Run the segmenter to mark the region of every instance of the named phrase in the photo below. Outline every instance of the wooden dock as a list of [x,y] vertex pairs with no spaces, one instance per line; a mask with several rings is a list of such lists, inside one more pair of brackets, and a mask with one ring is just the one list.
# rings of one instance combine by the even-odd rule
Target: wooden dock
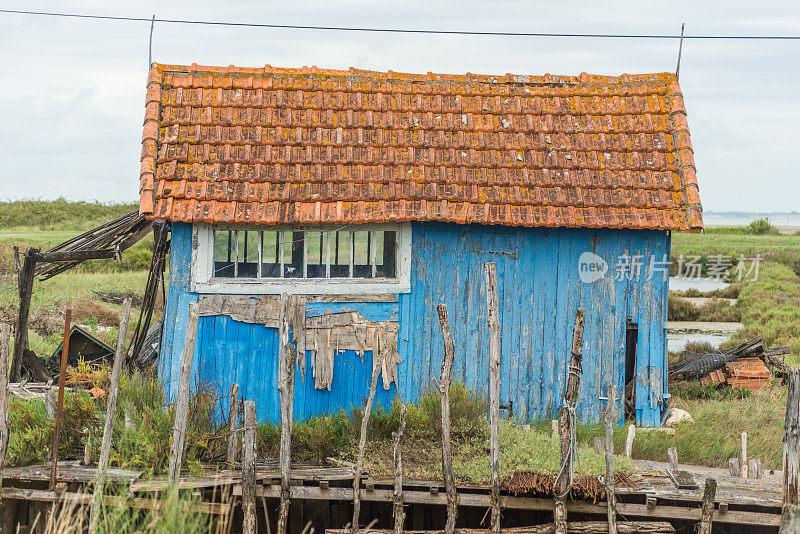
[[[618,486],[616,494],[618,512],[626,518],[668,521],[695,522],[700,521],[703,486],[706,477],[713,476],[718,482],[715,503],[714,523],[778,529],[781,518],[781,472],[765,473],[761,479],[731,478],[721,470],[694,466],[683,466],[691,471],[699,489],[677,489],[666,471],[666,464],[646,461],[636,461],[640,474],[630,475],[635,487]],[[7,468],[4,472],[3,499],[15,501],[91,503],[92,495],[88,486],[96,475],[96,468],[79,466],[76,462],[60,462],[58,483],[62,491],[48,491],[49,465]],[[308,466],[293,466],[290,475],[290,496],[294,503],[309,501],[352,503],[354,469],[349,467]],[[241,471],[210,466],[206,476],[182,476],[178,482],[179,489],[192,490],[201,497],[196,510],[203,513],[223,513],[231,507],[220,499],[227,489],[235,498],[242,495]],[[143,507],[149,507],[169,485],[166,477],[143,479],[139,471],[120,469],[108,469],[108,482],[117,487],[127,486],[129,494]],[[447,498],[443,482],[405,478],[403,486],[404,504],[446,506]],[[256,495],[262,507],[266,500],[280,499],[281,487],[280,471],[275,461],[258,464],[256,472]],[[513,495],[503,491],[499,497],[503,510],[525,510],[553,513],[554,497],[541,495]],[[392,504],[393,479],[371,477],[367,474],[362,481],[360,495],[363,502]],[[489,484],[458,483],[458,507],[490,509],[491,492]],[[567,500],[567,512],[598,519],[607,514],[606,503],[580,500]]]

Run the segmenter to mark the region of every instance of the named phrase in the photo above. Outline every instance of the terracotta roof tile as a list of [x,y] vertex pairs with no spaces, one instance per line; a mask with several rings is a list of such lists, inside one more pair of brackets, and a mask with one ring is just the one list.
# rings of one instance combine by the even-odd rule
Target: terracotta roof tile
[[673,74],[551,76],[411,74],[357,70],[340,71],[310,68],[172,66],[153,64],[147,86],[140,180],[140,212],[151,217],[171,220],[261,224],[370,222],[422,220],[526,226],[571,226],[700,230],[702,215],[685,107],[678,83]]

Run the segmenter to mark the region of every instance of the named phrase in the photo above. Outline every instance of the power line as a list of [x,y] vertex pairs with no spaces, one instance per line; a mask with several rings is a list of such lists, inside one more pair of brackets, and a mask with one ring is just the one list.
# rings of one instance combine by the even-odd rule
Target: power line
[[[394,33],[444,35],[485,36],[530,37],[585,38],[632,39],[680,39],[681,35],[663,34],[638,34],[592,33],[515,32],[481,31],[437,30],[389,28],[321,26],[277,24],[246,23],[200,20],[165,19],[155,18],[94,15],[71,13],[46,12],[0,9],[1,13],[103,20],[182,24],[280,29]],[[800,35],[684,35],[682,39],[711,40],[800,40]]]

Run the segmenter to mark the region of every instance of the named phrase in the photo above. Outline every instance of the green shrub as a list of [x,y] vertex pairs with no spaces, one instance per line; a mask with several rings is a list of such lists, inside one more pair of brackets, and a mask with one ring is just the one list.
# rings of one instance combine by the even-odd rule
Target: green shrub
[[754,235],[776,235],[780,233],[778,229],[771,224],[769,218],[760,218],[752,221],[745,229],[746,232]]

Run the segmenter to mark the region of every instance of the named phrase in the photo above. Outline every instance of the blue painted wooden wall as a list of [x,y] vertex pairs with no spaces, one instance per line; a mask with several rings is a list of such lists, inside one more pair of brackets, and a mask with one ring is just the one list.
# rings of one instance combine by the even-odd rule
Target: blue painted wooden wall
[[[488,346],[483,262],[497,263],[502,339],[501,364],[501,403],[513,400],[515,413],[522,418],[550,418],[558,411],[565,382],[575,311],[579,306],[587,309],[584,342],[584,371],[578,411],[582,421],[597,421],[604,406],[608,378],[612,371],[619,386],[624,372],[626,316],[638,324],[637,397],[637,421],[646,426],[658,425],[666,390],[666,328],[667,282],[658,271],[650,277],[650,258],[660,261],[669,256],[669,233],[662,231],[520,228],[413,223],[411,293],[399,295],[398,303],[308,304],[308,316],[330,309],[356,309],[369,320],[398,319],[400,323],[400,397],[411,402],[439,375],[443,351],[435,304],[446,302],[456,346],[454,375],[473,389],[488,393]],[[195,375],[204,381],[218,384],[226,392],[231,382],[238,382],[245,398],[256,400],[259,419],[279,420],[276,380],[277,330],[221,317],[201,317],[195,359]],[[172,394],[176,388],[189,302],[198,300],[189,290],[191,225],[173,223],[169,292],[166,305],[164,339],[160,370]],[[336,356],[332,391],[313,390],[313,379],[303,381],[297,371],[294,414],[298,419],[362,405],[368,390],[371,366],[371,351],[362,358],[350,350]],[[592,283],[581,283],[578,274],[579,256],[589,250],[608,262],[608,275]],[[615,278],[615,266],[623,256],[642,256],[639,276]],[[378,390],[378,402],[386,406],[397,393],[393,384],[391,391]],[[310,370],[310,352],[305,367]]]

